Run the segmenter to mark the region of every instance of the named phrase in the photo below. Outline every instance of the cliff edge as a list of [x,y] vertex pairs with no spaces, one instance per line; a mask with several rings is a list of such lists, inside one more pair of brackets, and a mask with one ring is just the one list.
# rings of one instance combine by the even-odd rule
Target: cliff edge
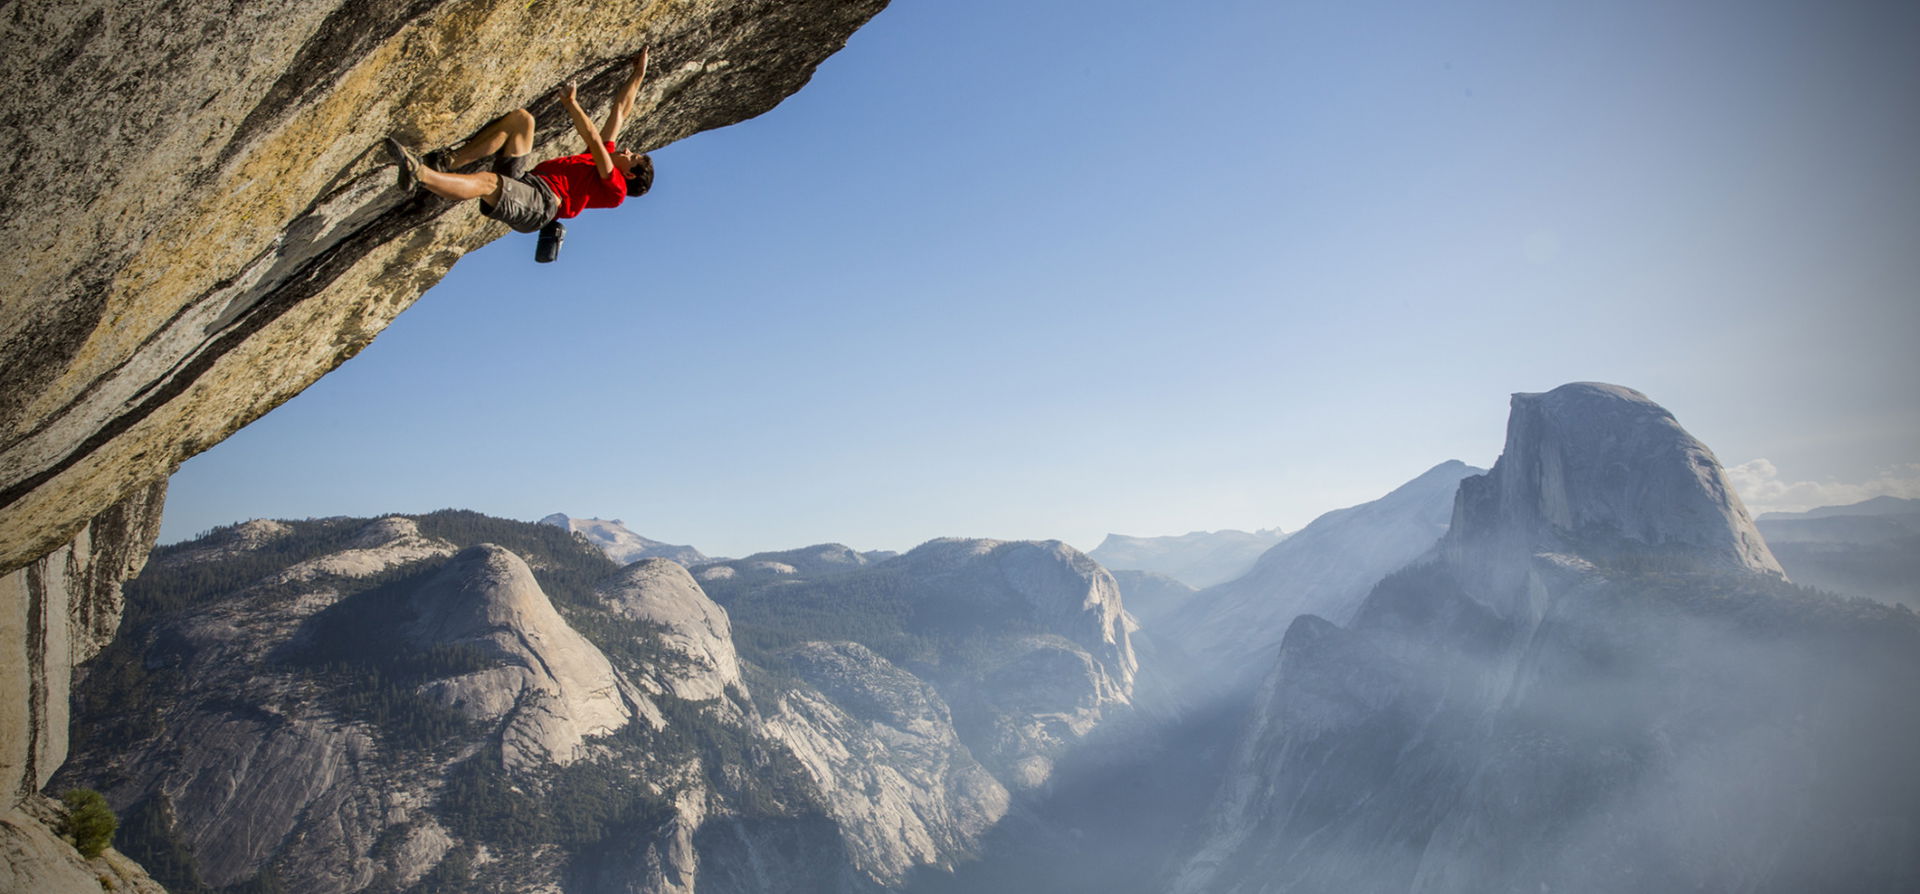
[[277,406],[360,350],[466,253],[507,232],[467,207],[397,192],[379,143],[391,133],[420,148],[454,145],[500,114],[524,105],[545,125],[539,152],[557,154],[568,135],[554,92],[566,80],[580,81],[581,95],[604,105],[632,53],[651,45],[654,62],[622,144],[646,150],[763,113],[797,90],[886,0],[586,0],[564,4],[487,0],[265,0],[245,4],[79,0],[67,4],[8,4],[0,16],[0,128],[13,137],[9,174],[0,190],[0,586],[0,786],[0,813],[39,788],[64,757],[68,673],[117,627],[118,582],[137,570],[154,540],[164,480],[179,464]]
[[506,232],[466,207],[396,192],[379,142],[392,133],[421,148],[454,145],[498,115],[524,105],[546,124],[544,153],[572,139],[553,91],[569,78],[581,81],[582,96],[604,103],[624,71],[619,62],[646,44],[657,50],[623,143],[648,150],[762,113],[801,87],[817,65],[884,5],[884,0],[624,0],[553,4],[481,0],[364,0],[360,2],[86,3],[13,7],[0,25],[1,123],[17,137],[9,177],[0,183],[0,243],[8,247],[0,321],[0,574],[58,548],[100,512],[279,404],[362,348],[465,253]]

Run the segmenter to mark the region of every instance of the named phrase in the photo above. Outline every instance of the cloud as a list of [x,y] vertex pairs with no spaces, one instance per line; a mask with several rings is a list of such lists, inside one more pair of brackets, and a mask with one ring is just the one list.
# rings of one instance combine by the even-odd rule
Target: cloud
[[1781,478],[1778,469],[1767,459],[1759,458],[1726,469],[1727,475],[1752,515],[1776,511],[1796,512],[1824,506],[1848,505],[1879,496],[1920,498],[1920,463],[1905,464],[1884,469],[1868,481],[1852,483],[1833,481],[1788,481]]

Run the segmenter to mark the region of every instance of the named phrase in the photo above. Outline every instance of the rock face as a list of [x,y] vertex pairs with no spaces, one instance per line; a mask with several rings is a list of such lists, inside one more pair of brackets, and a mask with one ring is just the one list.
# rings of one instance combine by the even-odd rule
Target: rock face
[[1282,636],[1296,617],[1309,613],[1340,623],[1348,622],[1374,583],[1432,549],[1447,531],[1459,482],[1482,471],[1453,460],[1434,467],[1378,500],[1326,513],[1261,556],[1249,572],[1235,580],[1202,590],[1156,634],[1157,640],[1174,646],[1190,656],[1191,676],[1208,688],[1229,688],[1259,679],[1272,664]]
[[[343,592],[356,582],[418,562],[424,545],[429,556],[453,553],[452,544],[423,538],[409,519],[381,519],[338,530],[343,549],[284,564],[260,554],[283,546],[292,533],[279,523],[252,523],[161,559],[157,565],[186,574],[208,566],[267,570],[257,579],[239,580],[188,612],[172,613],[155,626],[133,632],[139,653],[102,656],[167,668],[164,690],[136,687],[131,694],[156,716],[157,728],[95,714],[87,721],[103,747],[76,756],[69,772],[112,765],[113,781],[90,779],[127,819],[160,812],[171,817],[171,836],[192,850],[199,879],[214,886],[244,883],[285,849],[315,891],[351,890],[382,870],[367,854],[390,816],[420,806],[425,797],[400,768],[382,768],[370,758],[380,750],[366,722],[341,716],[313,698],[301,671],[308,662],[288,659],[303,639],[325,634],[325,619],[338,612]],[[386,556],[392,564],[371,566],[375,556]]]
[[[464,254],[506,232],[467,207],[396,193],[378,143],[392,133],[420,147],[450,146],[510,109],[528,106],[546,126],[537,152],[558,151],[568,137],[553,89],[576,78],[589,102],[606,102],[626,56],[651,44],[654,65],[623,143],[643,150],[755,116],[792,94],[885,0],[603,0],[555,5],[502,0],[401,2],[113,3],[84,1],[8,9],[0,23],[0,123],[14,139],[8,183],[0,185],[0,243],[11,247],[0,287],[0,589],[0,673],[13,675],[0,711],[0,766],[10,787],[59,763],[66,667],[47,659],[68,646],[91,649],[116,626],[110,578],[85,568],[137,565],[151,541],[101,562],[91,556],[141,539],[112,531],[140,504],[157,520],[160,485],[178,464],[278,405],[357,352]],[[52,603],[32,601],[71,577],[92,594],[68,604],[84,614],[75,636],[43,622]],[[107,166],[74,146],[115,147]],[[15,707],[14,692],[43,709]]]
[[1143,627],[1156,627],[1184,609],[1197,590],[1177,579],[1153,572],[1120,570],[1110,570],[1121,592],[1126,610]]
[[[510,109],[526,105],[546,126],[537,153],[560,148],[570,138],[552,91],[569,78],[602,104],[622,75],[620,60],[648,44],[657,50],[624,143],[645,150],[762,113],[804,84],[815,66],[884,5],[883,0],[652,0],[604,0],[549,6],[514,1],[317,3],[277,0],[244,6],[81,2],[7,13],[0,74],[11,85],[0,109],[6,132],[17,135],[9,185],[0,188],[0,244],[14,246],[0,304],[0,572],[10,571],[70,540],[88,520],[288,398],[360,349],[466,252],[505,232],[470,208],[396,193],[378,144],[390,133],[422,147],[450,146]],[[102,166],[72,150],[78,146],[115,146],[116,164]]]
[[427,698],[479,723],[506,721],[500,737],[503,760],[508,769],[524,770],[547,764],[566,765],[576,758],[586,738],[609,735],[643,712],[660,724],[657,712],[615,671],[606,656],[561,618],[523,560],[510,551],[488,544],[463,551],[410,595],[414,616],[405,635],[417,647],[466,646],[492,666],[428,683],[420,690]]
[[[191,862],[169,865],[172,882],[223,886],[247,883],[267,871],[299,890],[331,893],[406,886],[471,841],[449,829],[437,807],[448,766],[476,747],[500,772],[524,776],[575,762],[588,752],[583,743],[633,724],[661,726],[659,709],[614,669],[607,656],[566,622],[519,555],[495,545],[469,547],[423,533],[415,519],[394,517],[367,521],[252,522],[161,553],[134,630],[86,671],[98,682],[81,699],[93,741],[64,771],[69,782],[100,788],[137,833],[148,856],[187,851]],[[567,543],[590,560],[608,565],[587,546]],[[200,581],[226,581],[208,591]]]
[[0,890],[11,892],[80,892],[109,891],[133,894],[167,894],[164,888],[150,878],[140,867],[111,847],[94,859],[83,858],[72,846],[49,831],[59,826],[65,811],[58,802],[35,794],[0,816]]
[[681,699],[698,701],[722,697],[728,688],[744,686],[737,653],[733,643],[731,623],[725,611],[711,601],[681,564],[664,559],[645,559],[624,567],[615,577],[600,585],[597,591],[603,603],[617,616],[659,625],[662,643],[679,660],[663,663],[654,684]]
[[0,696],[0,784],[5,784],[7,804],[43,787],[67,754],[69,693],[72,666],[97,654],[117,632],[122,610],[121,582],[139,572],[158,534],[165,485],[164,481],[102,514],[66,546],[44,558],[0,578]]
[[947,868],[971,852],[979,838],[1007,812],[1008,791],[973,758],[956,734],[948,706],[934,688],[856,643],[805,643],[788,654],[789,665],[811,687],[785,696],[768,722],[769,730],[792,748],[822,792],[828,813],[849,836],[848,849],[875,880],[890,885],[903,881],[911,869],[927,866]]
[[[1014,791],[1036,788],[1048,779],[1058,758],[1085,737],[1112,711],[1130,704],[1137,665],[1117,584],[1097,563],[1058,541],[1033,542],[939,539],[910,551],[889,565],[915,584],[915,599],[926,603],[929,629],[973,640],[966,655],[944,660],[934,679],[955,706],[959,730],[979,759]],[[1015,622],[997,636],[970,630],[978,618]]]
[[1920,689],[1920,624],[1910,612],[1832,598],[1788,584],[1756,537],[1711,455],[1647,398],[1627,389],[1583,384],[1516,398],[1507,450],[1490,474],[1464,482],[1444,548],[1379,582],[1346,627],[1308,614],[1293,622],[1233,752],[1209,819],[1166,889],[1214,894],[1303,890],[1509,891],[1730,890],[1906,890],[1920,881],[1912,850],[1920,835],[1920,775],[1904,756],[1920,745],[1920,722],[1904,707]]
[[691,546],[667,544],[635,534],[619,520],[588,519],[572,518],[561,513],[555,513],[541,519],[541,523],[554,525],[582,535],[604,551],[617,563],[624,565],[648,558],[662,558],[690,567],[707,561],[707,557]]
[[102,650],[118,631],[123,605],[120,582],[139,572],[158,534],[165,482],[147,488],[95,518],[69,543],[45,557],[0,577],[0,786],[0,851],[6,852],[6,876],[0,876],[0,890],[46,892],[89,892],[100,889],[98,878],[118,879],[122,890],[159,891],[138,867],[113,852],[88,862],[44,825],[54,808],[35,795],[68,757],[71,668]]
[[1514,394],[1504,453],[1489,474],[1463,482],[1446,550],[1453,564],[1476,566],[1481,574],[1498,579],[1495,586],[1517,600],[1523,579],[1515,576],[1533,554],[1567,552],[1576,542],[1590,559],[1677,563],[1705,570],[1783,574],[1711,451],[1679,426],[1673,415],[1635,390],[1604,384],[1575,382],[1542,394]]
[[1113,711],[1130,706],[1137,664],[1117,584],[1096,562],[1062,543],[942,538],[878,563],[842,545],[827,544],[696,567],[692,573],[735,620],[736,630],[772,664],[788,661],[777,647],[807,640],[856,640],[933,685],[951,709],[959,739],[1003,786],[1016,793],[1044,784],[1058,757],[1078,744]]

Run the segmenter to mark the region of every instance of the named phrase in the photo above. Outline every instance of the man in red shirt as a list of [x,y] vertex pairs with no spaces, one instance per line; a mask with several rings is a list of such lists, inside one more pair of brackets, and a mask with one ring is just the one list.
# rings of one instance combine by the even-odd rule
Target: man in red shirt
[[[527,169],[536,126],[532,113],[520,108],[493,121],[451,153],[440,150],[419,158],[392,137],[386,145],[399,169],[399,188],[409,191],[418,186],[449,200],[480,199],[482,213],[522,232],[535,232],[556,219],[573,218],[587,208],[612,208],[649,190],[654,176],[650,156],[617,149],[613,141],[624,124],[645,74],[649,51],[644,50],[632,60],[632,72],[617,96],[604,128],[596,128],[577,102],[575,83],[562,87],[561,100],[588,152],[548,160]],[[490,172],[453,173],[488,156],[494,156]]]

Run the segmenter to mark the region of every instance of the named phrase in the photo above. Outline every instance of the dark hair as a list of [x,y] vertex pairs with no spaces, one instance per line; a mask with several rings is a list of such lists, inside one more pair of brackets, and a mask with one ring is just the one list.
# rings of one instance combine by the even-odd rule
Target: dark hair
[[649,191],[654,179],[654,168],[650,155],[643,155],[631,168],[626,178],[626,191],[628,197],[638,197]]

